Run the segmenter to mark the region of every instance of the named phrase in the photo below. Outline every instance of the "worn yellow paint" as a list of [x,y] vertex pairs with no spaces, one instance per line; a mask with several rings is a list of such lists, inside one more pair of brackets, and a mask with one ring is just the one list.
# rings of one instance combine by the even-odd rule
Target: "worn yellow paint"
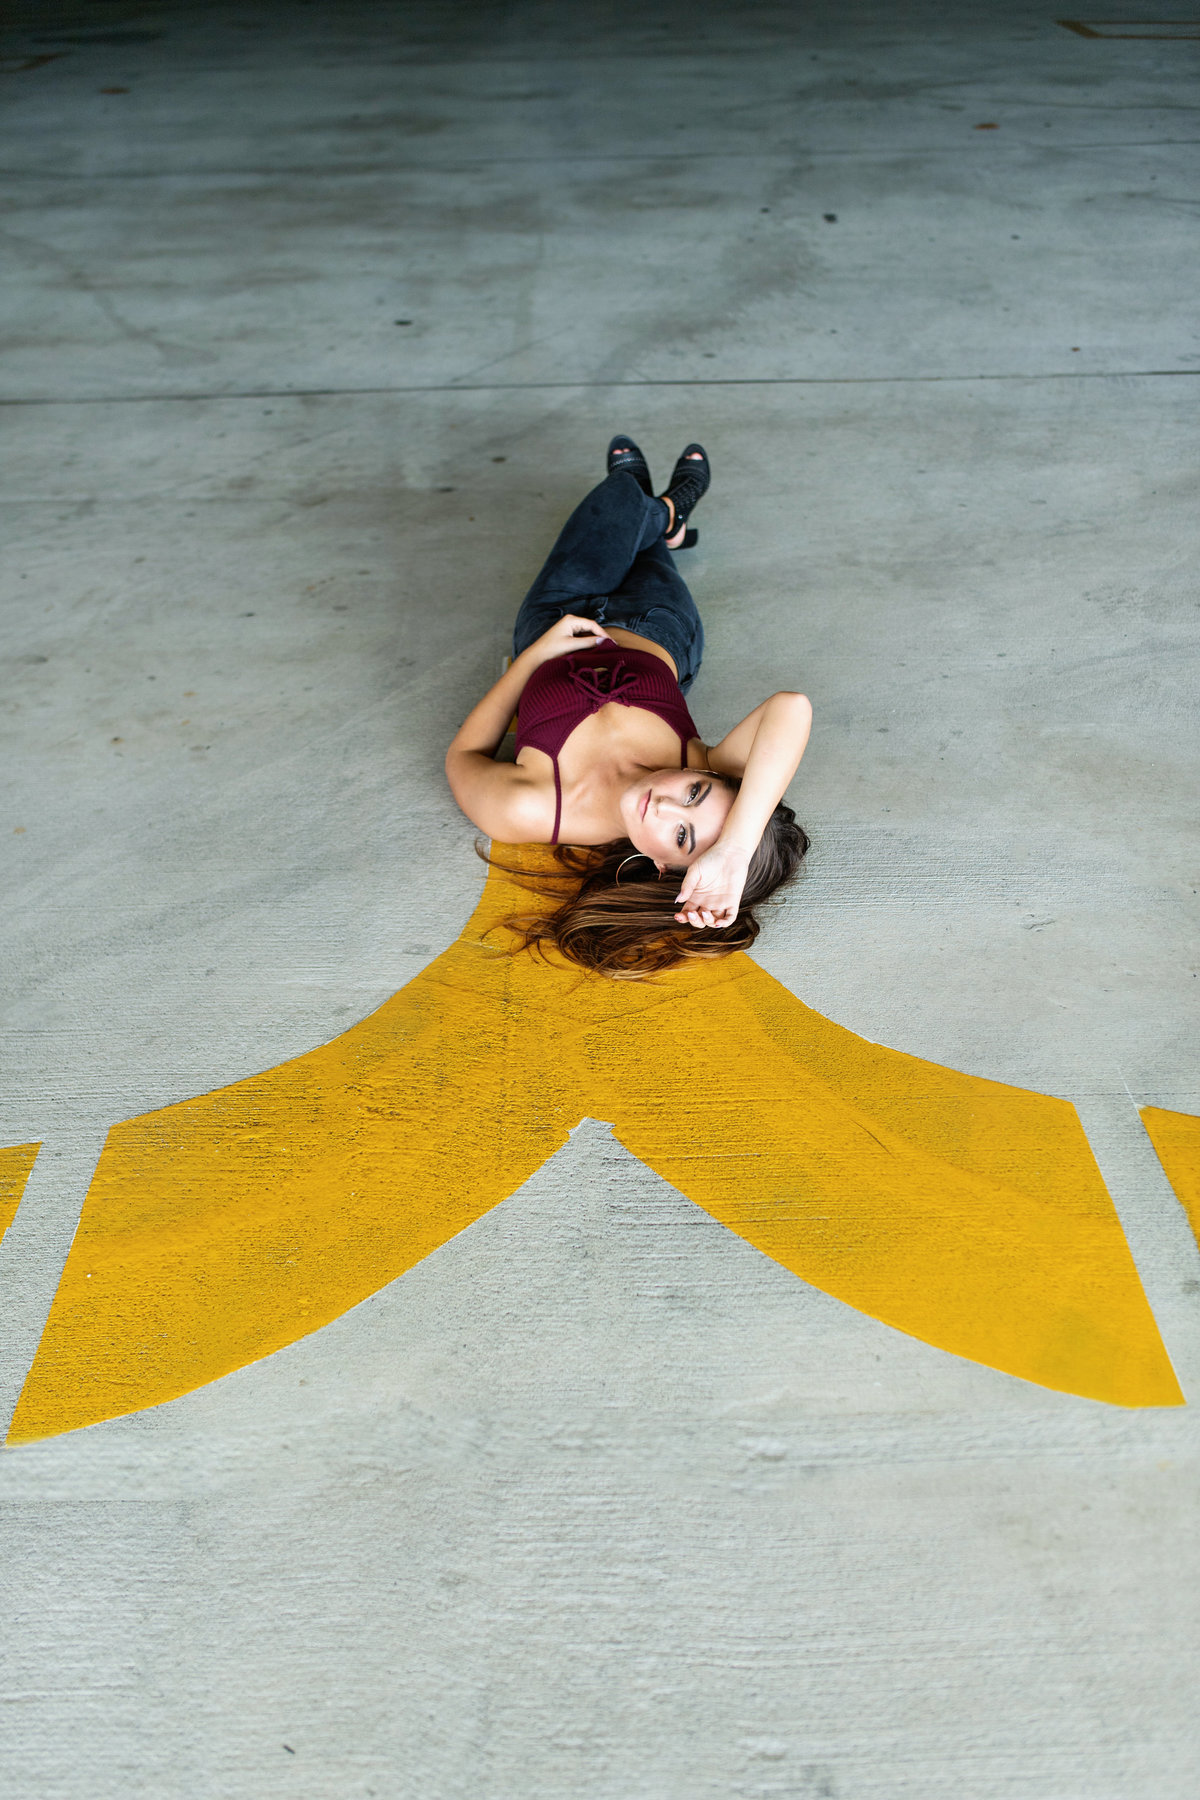
[[329,1044],[249,1080],[113,1127],[101,1157],[40,1348],[15,1414],[11,1441],[39,1438],[170,1399],[268,1354],[341,1315],[510,1195],[588,1115],[611,1121],[621,1142],[711,1215],[799,1276],[876,1318],[945,1349],[1047,1386],[1130,1406],[1175,1405],[1182,1399],[1114,1211],[1072,1107],[1064,1102],[968,1076],[868,1043],[811,1011],[744,954],[640,984],[597,980],[565,964],[508,954],[504,917],[537,903],[496,870],[460,940],[369,1018]]
[[4,1236],[15,1215],[41,1145],[36,1143],[10,1147],[0,1147],[0,1240]]
[[1200,1242],[1200,1117],[1152,1107],[1141,1108],[1141,1118],[1169,1181],[1184,1208],[1196,1237]]

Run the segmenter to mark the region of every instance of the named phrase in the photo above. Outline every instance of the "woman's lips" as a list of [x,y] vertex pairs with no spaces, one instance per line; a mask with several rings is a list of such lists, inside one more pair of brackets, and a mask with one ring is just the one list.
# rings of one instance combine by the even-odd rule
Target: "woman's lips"
[[650,800],[652,790],[647,790],[640,811],[640,816],[644,821]]

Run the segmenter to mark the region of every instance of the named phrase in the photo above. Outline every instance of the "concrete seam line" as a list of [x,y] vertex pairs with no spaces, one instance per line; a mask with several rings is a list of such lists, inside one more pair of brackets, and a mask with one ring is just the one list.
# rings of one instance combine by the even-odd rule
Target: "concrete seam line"
[[297,388],[74,397],[34,396],[0,396],[0,407],[25,407],[205,403],[229,401],[467,393],[688,388],[787,387],[829,387],[879,385],[917,385],[1022,382],[1030,383],[1115,381],[1200,376],[1200,368],[1091,371],[1052,371],[1044,373],[992,373],[907,376],[899,375],[810,377],[679,378],[626,380],[589,380],[494,383],[449,382],[407,386],[375,386],[356,388]]

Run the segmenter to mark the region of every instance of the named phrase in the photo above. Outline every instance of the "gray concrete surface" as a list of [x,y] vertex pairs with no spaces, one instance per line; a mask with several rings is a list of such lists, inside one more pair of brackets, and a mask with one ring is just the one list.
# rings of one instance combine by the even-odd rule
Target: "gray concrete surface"
[[[710,634],[696,717],[719,729],[785,679],[811,692],[818,724],[794,797],[816,840],[810,874],[763,936],[760,960],[807,1002],[872,1039],[1077,1103],[1186,1391],[1200,1394],[1200,1254],[1137,1121],[1137,1103],[1197,1111],[1197,796],[1196,43],[1081,40],[1029,5],[163,6],[61,2],[18,17],[3,42],[5,516],[2,1142],[46,1141],[0,1261],[0,1382],[16,1400],[107,1125],[299,1053],[363,1016],[456,936],[482,875],[439,773],[443,743],[495,669],[521,590],[615,428],[634,429],[659,468],[698,434],[717,467],[689,570]],[[910,1341],[808,1289],[695,1212],[591,1123],[520,1194],[378,1297],[294,1348],[166,1408],[0,1456],[6,1584],[2,1776],[18,1800],[397,1796],[625,1800],[1191,1800],[1200,1779],[1195,1412],[1127,1414],[1040,1391]]]

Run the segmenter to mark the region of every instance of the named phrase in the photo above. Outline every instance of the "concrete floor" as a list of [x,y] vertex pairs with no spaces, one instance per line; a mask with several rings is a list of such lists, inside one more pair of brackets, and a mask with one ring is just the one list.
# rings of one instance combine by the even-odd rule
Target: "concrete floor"
[[[1197,308],[1197,41],[1082,39],[1031,5],[303,5],[59,3],[32,8],[3,41],[6,361],[4,856],[5,1079],[0,1144],[45,1143],[0,1258],[4,1411],[23,1384],[107,1126],[299,1054],[363,1017],[454,939],[480,891],[482,871],[441,777],[442,746],[497,667],[517,600],[615,428],[633,429],[659,468],[699,434],[717,470],[688,570],[709,630],[695,716],[715,733],[781,683],[812,694],[817,727],[793,797],[816,842],[809,875],[760,940],[759,961],[808,1003],[870,1039],[1077,1104],[1186,1393],[1200,1395],[1200,1254],[1137,1118],[1141,1103],[1197,1113]],[[0,1457],[7,1572],[4,1781],[16,1800],[450,1798],[497,1800],[1191,1800],[1200,1778],[1196,1411],[1125,1412],[1038,1389],[905,1338],[801,1283],[708,1220],[588,1122],[521,1192],[380,1295],[290,1349],[172,1404]]]

